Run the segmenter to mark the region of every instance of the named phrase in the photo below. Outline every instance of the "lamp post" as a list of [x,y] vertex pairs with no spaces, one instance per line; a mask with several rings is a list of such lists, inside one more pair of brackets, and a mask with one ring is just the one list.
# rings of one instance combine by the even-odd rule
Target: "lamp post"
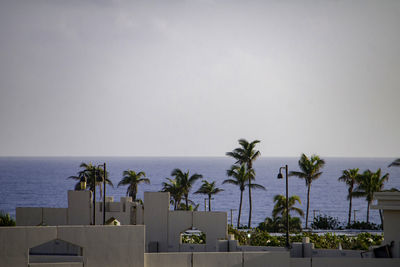
[[282,170],[283,169],[285,169],[286,179],[286,229],[286,247],[289,248],[290,248],[289,237],[289,209],[288,190],[288,165],[283,166],[285,167],[280,167],[279,169],[279,173],[277,177],[279,179],[283,179]]
[[104,174],[103,175],[103,225],[105,225],[106,219],[106,210],[105,212],[106,207],[105,203],[106,191],[106,163],[105,163],[98,165],[97,169],[98,168],[103,167]]
[[[103,166],[104,173],[103,182],[103,189],[104,187],[103,194],[103,225],[105,225],[105,205],[106,187],[106,163],[102,164],[101,164],[96,167],[95,168],[94,173],[93,200],[93,225],[96,225],[96,191],[97,173],[97,169]],[[81,187],[82,185],[82,180],[81,182]]]

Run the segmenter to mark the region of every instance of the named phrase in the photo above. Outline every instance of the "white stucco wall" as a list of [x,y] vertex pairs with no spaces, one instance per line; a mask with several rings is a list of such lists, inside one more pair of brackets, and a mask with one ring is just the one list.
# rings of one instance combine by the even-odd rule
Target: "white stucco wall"
[[168,224],[169,201],[170,200],[169,193],[163,192],[144,192],[144,223],[146,226],[146,252],[150,242],[158,242],[159,252],[168,252],[168,230],[169,222]]
[[140,226],[56,226],[34,227],[0,227],[0,267],[24,267],[28,266],[29,260],[29,249],[53,240],[58,239],[77,245],[83,248],[83,259],[85,267],[108,267],[112,266],[127,267],[144,267],[144,225]]

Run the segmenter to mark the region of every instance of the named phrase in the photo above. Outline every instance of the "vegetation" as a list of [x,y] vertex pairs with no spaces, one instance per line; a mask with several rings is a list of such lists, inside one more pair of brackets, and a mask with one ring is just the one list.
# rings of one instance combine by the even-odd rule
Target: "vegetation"
[[0,227],[7,226],[16,226],[16,222],[15,221],[9,214],[2,211],[0,211]]
[[[170,203],[174,206],[174,210],[176,210],[180,208],[180,203],[182,199],[183,193],[182,189],[177,179],[165,178],[169,181],[167,182],[163,182],[162,185],[163,187],[161,191],[164,192],[169,192],[170,194]],[[186,209],[187,209],[186,205],[185,208]]]
[[206,244],[206,237],[205,233],[201,232],[202,233],[194,234],[182,234],[181,237],[181,243],[198,244]]
[[318,215],[318,216],[314,218],[312,223],[311,225],[312,229],[334,230],[342,229],[341,225],[337,218],[336,218],[326,215],[320,216],[322,215]]
[[[274,218],[281,214],[282,217],[286,217],[286,211],[287,213],[286,204],[286,197],[282,195],[275,195],[274,199],[275,205],[272,214]],[[290,212],[294,212],[303,217],[304,217],[304,213],[302,209],[293,206],[297,203],[301,204],[300,196],[294,195],[290,197],[289,196],[288,204],[289,214],[290,216]]]
[[[287,225],[286,220],[286,216],[282,217],[276,216],[278,217],[268,218],[270,217],[265,218],[264,222],[260,223],[257,228],[262,231],[264,231],[276,233],[282,233],[286,232]],[[301,232],[302,228],[301,226],[301,222],[300,218],[296,217],[291,217],[289,214],[289,231],[293,233],[294,232],[296,233]]]
[[[253,162],[261,155],[260,151],[256,150],[255,149],[256,144],[261,142],[259,140],[255,140],[251,142],[249,142],[245,139],[239,139],[238,141],[241,147],[235,149],[231,152],[227,152],[226,155],[232,157],[236,160],[236,164],[246,164],[248,170],[252,170]],[[254,175],[253,177],[249,177],[248,183],[249,183],[248,190],[249,188],[249,215],[248,226],[250,229],[251,225],[252,211],[252,206],[251,189],[253,188],[251,185],[252,179],[255,179],[255,172],[253,171]]]
[[367,169],[362,175],[358,177],[357,186],[352,195],[355,197],[365,197],[367,201],[367,224],[369,221],[369,216],[370,206],[372,202],[374,193],[379,192],[383,190],[384,182],[388,181],[389,175],[387,172],[385,175],[381,176],[381,169],[378,169],[375,173]]
[[[320,235],[307,232],[303,232],[295,235],[291,235],[292,242],[302,242],[303,237],[310,237],[310,242],[314,243],[315,248],[320,249],[337,249],[341,245],[343,249],[362,250],[368,250],[370,246],[380,246],[383,240],[383,236],[379,234],[361,233],[355,236],[339,235],[328,233]],[[227,232],[234,235],[236,240],[238,240],[240,245],[245,245],[249,244],[253,246],[276,246],[285,247],[286,239],[285,235],[273,236],[266,231],[256,228],[250,231],[242,231],[229,227]]]
[[395,167],[400,167],[400,158],[399,158],[395,160],[387,167],[397,166]]
[[351,229],[368,230],[382,230],[382,226],[381,224],[379,225],[372,223],[361,221],[363,222],[358,221],[356,222],[354,222],[354,223],[347,226],[346,229]]
[[238,186],[239,186],[240,192],[239,212],[238,213],[237,227],[239,228],[240,226],[241,211],[242,209],[243,193],[246,187],[250,187],[254,189],[266,189],[261,185],[253,183],[249,183],[250,180],[254,179],[255,174],[253,169],[248,169],[248,168],[246,164],[241,164],[240,166],[236,165],[232,165],[230,169],[226,171],[228,176],[233,178],[225,180],[224,179],[223,184],[232,184]]
[[203,179],[203,183],[201,186],[195,193],[196,194],[204,194],[208,196],[208,210],[211,211],[211,196],[223,191],[223,189],[221,189],[215,186],[215,183],[217,182],[214,181],[210,183],[208,181],[204,180]]
[[[174,169],[170,175],[175,177],[174,179],[166,178],[168,182],[162,182],[163,189],[162,187],[162,192],[170,192],[171,202],[174,206],[174,210],[181,209],[183,206],[185,210],[189,210],[190,208],[189,202],[191,202],[189,199],[189,193],[195,181],[203,177],[199,174],[194,174],[190,176],[189,171],[184,173],[179,169]],[[184,205],[181,204],[182,199],[186,199]]]
[[346,183],[348,187],[348,194],[347,198],[349,201],[349,206],[348,221],[348,225],[352,224],[351,223],[352,200],[352,196],[355,183],[356,184],[360,177],[360,174],[358,173],[359,169],[357,167],[356,169],[352,169],[344,170],[343,169],[342,176],[338,178],[338,180]]
[[132,197],[132,201],[136,201],[136,197],[138,190],[138,185],[141,183],[151,184],[149,179],[145,177],[147,175],[142,171],[141,171],[137,173],[135,171],[131,170],[125,170],[123,173],[123,179],[118,183],[118,187],[122,185],[129,185],[126,192],[126,195]]
[[300,172],[296,171],[289,172],[291,176],[296,176],[300,178],[305,180],[307,188],[307,199],[306,222],[306,228],[308,228],[309,207],[310,203],[310,191],[312,182],[320,177],[322,173],[320,170],[325,165],[325,161],[318,156],[317,155],[313,155],[309,158],[304,154],[303,153],[298,163],[301,170]]
[[189,193],[193,185],[198,179],[202,178],[202,175],[196,173],[190,176],[189,171],[185,172],[185,173],[181,171],[181,170],[177,168],[172,171],[171,176],[175,176],[175,178],[177,181],[181,191],[185,200],[185,204],[188,209],[189,205]]
[[[112,182],[108,179],[109,175],[109,173],[104,173],[104,169],[100,166],[96,167],[91,163],[86,163],[82,162],[79,167],[83,169],[84,170],[79,171],[77,175],[68,177],[69,179],[73,179],[78,181],[75,186],[75,190],[84,190],[81,186],[81,180],[83,179],[85,180],[90,191],[94,191],[95,186],[99,186],[99,193],[101,199],[102,197],[102,187],[104,179],[106,179],[106,183],[112,186],[113,186]],[[96,181],[94,182],[95,178],[96,176]]]

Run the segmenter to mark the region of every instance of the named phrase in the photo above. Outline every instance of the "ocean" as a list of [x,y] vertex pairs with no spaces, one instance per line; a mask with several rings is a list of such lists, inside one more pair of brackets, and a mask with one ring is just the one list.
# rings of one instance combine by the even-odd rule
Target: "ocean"
[[[15,207],[67,207],[67,190],[73,190],[76,181],[66,178],[77,173],[81,162],[97,164],[107,163],[107,169],[114,187],[107,187],[107,196],[114,196],[114,201],[119,201],[119,198],[125,196],[127,187],[117,187],[117,183],[121,180],[123,171],[129,169],[137,171],[144,171],[151,181],[151,185],[143,184],[139,186],[138,198],[143,198],[143,191],[161,191],[162,183],[175,167],[187,172],[203,174],[203,179],[217,182],[217,186],[225,190],[214,196],[212,202],[212,210],[228,212],[228,219],[230,223],[230,210],[233,209],[233,223],[236,224],[239,203],[240,191],[236,186],[221,183],[228,178],[225,171],[235,162],[229,157],[60,157],[0,157],[0,210],[10,213],[15,218]],[[310,222],[315,214],[327,215],[338,218],[342,223],[347,222],[348,211],[347,188],[345,183],[337,181],[343,169],[359,168],[361,172],[367,169],[374,171],[381,167],[383,173],[389,173],[389,180],[385,185],[385,189],[395,188],[400,189],[400,167],[387,167],[395,158],[324,158],[326,162],[322,176],[312,183],[310,197]],[[277,179],[279,167],[288,164],[290,171],[298,170],[298,158],[273,158],[261,157],[255,162],[254,166],[256,173],[256,183],[263,185],[267,190],[252,190],[253,204],[252,226],[256,226],[267,217],[271,217],[273,206],[273,197],[277,194],[285,194],[285,179]],[[300,196],[302,203],[299,207],[306,211],[306,188],[304,180],[294,177],[289,177],[289,195],[296,195]],[[356,220],[366,220],[367,203],[364,198],[353,199],[353,207],[356,211]],[[199,210],[204,210],[204,195],[191,194],[201,186],[201,181],[196,181],[189,198],[199,205]],[[241,223],[247,225],[248,215],[248,191],[244,195]],[[379,212],[371,209],[370,216],[370,222],[380,223]]]

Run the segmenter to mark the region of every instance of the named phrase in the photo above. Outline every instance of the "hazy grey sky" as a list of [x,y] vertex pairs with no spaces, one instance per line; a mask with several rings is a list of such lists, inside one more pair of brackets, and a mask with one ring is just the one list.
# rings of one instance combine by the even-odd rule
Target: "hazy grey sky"
[[0,6],[0,155],[51,155],[178,156],[220,156],[236,147],[238,138],[261,139],[260,147],[263,156],[298,156],[302,153],[317,153],[323,156],[377,156],[400,157],[400,1],[218,1],[68,1],[3,1]]

